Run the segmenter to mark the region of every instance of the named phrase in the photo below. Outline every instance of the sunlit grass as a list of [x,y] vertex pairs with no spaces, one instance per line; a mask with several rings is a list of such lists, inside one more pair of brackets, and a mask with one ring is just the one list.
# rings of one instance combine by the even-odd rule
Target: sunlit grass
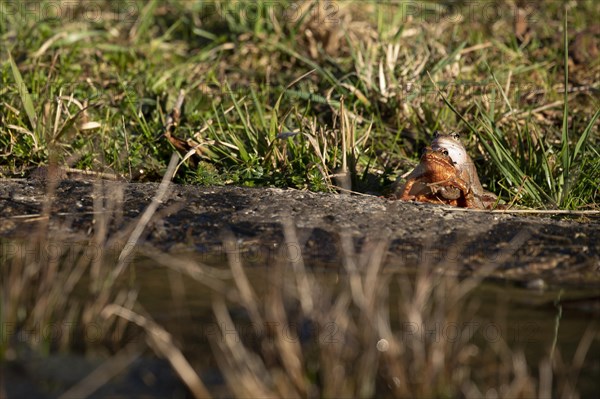
[[[560,6],[529,7],[531,38],[521,44],[511,32],[515,9],[508,3],[499,5],[496,19],[490,22],[486,3],[462,7],[439,3],[381,4],[374,2],[303,2],[296,5],[286,2],[203,2],[155,1],[116,9],[107,1],[100,18],[86,18],[84,6],[74,7],[68,18],[50,18],[36,22],[36,13],[13,13],[3,18],[0,33],[7,45],[3,46],[0,146],[4,176],[23,176],[38,165],[78,158],[75,167],[87,169],[109,168],[129,178],[159,179],[173,147],[159,136],[180,88],[187,92],[183,118],[174,134],[204,147],[203,161],[213,165],[213,177],[206,180],[206,168],[194,169],[197,162],[180,167],[177,182],[264,185],[331,191],[339,184],[357,191],[381,193],[409,167],[434,130],[461,130],[484,183],[506,200],[539,208],[595,208],[597,200],[593,189],[578,189],[598,167],[594,151],[598,142],[597,61],[567,69],[573,35],[590,25],[599,5],[594,2],[580,2],[566,13]],[[334,181],[342,172],[350,174],[349,185]],[[442,99],[436,88],[441,89],[455,112]]]

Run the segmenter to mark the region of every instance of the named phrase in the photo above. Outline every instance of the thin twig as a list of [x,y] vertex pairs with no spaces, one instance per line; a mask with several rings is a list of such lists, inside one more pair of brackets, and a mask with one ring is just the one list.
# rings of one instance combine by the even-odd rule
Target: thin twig
[[165,122],[164,129],[162,136],[166,137],[169,142],[181,153],[185,153],[189,151],[191,147],[188,142],[173,135],[176,128],[179,124],[181,116],[181,110],[185,97],[185,92],[182,88],[179,92],[179,94],[174,106],[171,112],[167,117]]
[[112,173],[92,171],[85,170],[68,167],[62,167],[61,169],[67,173],[76,174],[84,176],[89,176],[96,177],[107,180],[111,180],[116,181],[120,179],[119,175]]
[[559,100],[554,102],[543,105],[534,109],[528,110],[513,109],[513,110],[507,112],[500,117],[497,121],[500,121],[507,117],[514,115],[518,118],[522,116],[531,114],[535,114],[542,111],[560,106],[564,104],[564,100]]
[[[360,196],[373,198],[374,196],[370,194],[366,194],[352,190],[340,187],[332,184],[331,187],[338,190],[345,192],[346,192]],[[331,177],[333,176],[328,176]]]
[[174,129],[179,123],[181,116],[181,110],[185,97],[185,90],[181,89],[172,111],[167,117],[165,125],[165,135],[170,135],[174,130]]
[[594,210],[585,210],[581,211],[567,210],[539,210],[529,209],[507,210],[487,210],[466,208],[450,207],[443,207],[444,210],[470,212],[490,213],[497,214],[545,214],[568,215],[600,215],[600,211]]

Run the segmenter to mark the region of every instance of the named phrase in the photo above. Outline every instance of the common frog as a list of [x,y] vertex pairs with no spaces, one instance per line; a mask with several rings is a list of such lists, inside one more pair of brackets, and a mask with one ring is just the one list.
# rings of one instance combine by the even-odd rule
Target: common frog
[[470,188],[474,195],[482,204],[482,208],[489,209],[496,203],[498,199],[496,195],[483,189],[478,176],[475,165],[468,154],[457,133],[453,132],[447,134],[437,131],[432,142],[431,147],[435,150],[445,149],[452,160],[458,172],[459,177],[463,180],[468,183]]
[[399,190],[398,198],[402,200],[415,200],[421,202],[441,203],[456,206],[472,208],[483,208],[482,203],[474,196],[469,183],[462,178],[447,150],[443,149],[434,149],[428,146],[424,151],[417,166],[407,177],[406,182]]

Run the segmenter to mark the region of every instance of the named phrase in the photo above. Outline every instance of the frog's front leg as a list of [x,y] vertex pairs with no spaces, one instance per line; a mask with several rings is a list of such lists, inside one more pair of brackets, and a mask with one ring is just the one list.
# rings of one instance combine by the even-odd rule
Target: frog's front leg
[[416,197],[414,195],[410,195],[410,192],[414,185],[417,180],[414,178],[409,178],[403,186],[399,195],[398,194],[398,199],[406,201],[412,200]]
[[491,204],[487,202],[485,197],[479,195],[474,192],[474,186],[469,184],[464,180],[460,178],[456,178],[455,183],[459,186],[461,190],[464,195],[464,207],[475,209],[491,209]]
[[472,209],[486,209],[486,206],[482,200],[479,196],[475,194],[472,188],[472,185],[467,183],[466,181],[459,177],[457,177],[454,182],[460,189],[464,196],[464,207]]
[[464,196],[465,202],[465,206],[466,208],[477,209],[486,209],[486,207],[479,197],[474,195],[472,191],[470,191]]
[[470,185],[466,181],[459,177],[456,177],[444,184],[449,188],[448,192],[450,196],[455,194],[452,189],[459,190],[459,196],[465,201],[458,201],[459,206],[475,209],[485,209],[485,205],[478,196],[474,195]]

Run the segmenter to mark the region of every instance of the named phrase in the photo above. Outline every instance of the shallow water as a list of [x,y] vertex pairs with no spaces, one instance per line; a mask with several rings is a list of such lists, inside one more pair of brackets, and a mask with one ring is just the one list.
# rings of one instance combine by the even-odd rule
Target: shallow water
[[[402,339],[453,340],[459,330],[472,330],[472,343],[484,348],[502,347],[504,342],[513,353],[523,351],[531,374],[537,378],[539,362],[553,351],[565,364],[571,364],[583,335],[590,328],[596,335],[587,353],[575,384],[582,397],[587,397],[595,392],[600,374],[600,338],[598,320],[598,290],[583,291],[576,288],[554,288],[541,291],[526,289],[501,281],[481,283],[470,295],[462,318],[452,322],[423,326],[407,323],[398,316],[397,306],[401,306],[402,298],[395,283],[398,276],[388,273],[391,282],[389,295],[390,321],[396,335]],[[223,338],[212,311],[213,299],[220,295],[203,283],[163,265],[158,265],[151,259],[142,259],[131,265],[130,277],[139,293],[138,302],[154,321],[171,333],[177,345],[209,388],[219,396],[228,394],[225,383],[213,356],[211,340]],[[85,356],[78,353],[44,356],[21,355],[10,367],[4,369],[4,385],[9,397],[28,395],[53,397],[64,391],[93,370],[119,348],[104,351],[91,343]],[[129,394],[151,397],[178,397],[189,395],[166,360],[158,358],[147,348],[123,375],[110,381],[95,393],[93,397]],[[261,304],[268,291],[273,268],[257,266],[257,262],[252,266],[244,269]],[[242,340],[250,341],[251,348],[255,329],[242,306],[231,305],[230,313],[239,330],[227,329],[226,334],[238,334]],[[312,265],[312,275],[319,284],[335,293],[341,289],[344,275],[330,267],[322,268]],[[478,366],[473,375],[496,372],[497,363],[486,364],[486,355],[474,360]],[[223,257],[204,255],[198,259],[223,271],[229,270]],[[234,284],[233,279],[225,279],[227,288],[225,295],[231,294]],[[143,342],[143,335],[139,331],[131,336],[131,341]],[[314,331],[308,331],[303,340],[314,339]],[[79,362],[78,374],[73,374],[72,365]],[[335,340],[336,330],[333,326],[329,336]],[[50,372],[46,366],[50,360],[53,365]],[[298,335],[290,331],[292,339],[298,339]]]
[[[482,347],[492,347],[503,342],[515,353],[522,351],[533,376],[538,377],[537,369],[541,360],[548,357],[552,352],[567,364],[571,364],[583,336],[588,329],[597,335],[587,353],[576,384],[583,397],[595,391],[600,374],[600,327],[598,323],[600,292],[594,289],[582,290],[575,287],[554,288],[543,290],[533,290],[517,286],[511,282],[491,281],[480,284],[469,296],[464,318],[458,321],[425,326],[416,326],[399,319],[394,307],[402,299],[397,289],[390,288],[389,298],[390,308],[390,324],[396,328],[395,332],[399,337],[419,336],[423,339],[451,340],[456,338],[457,328],[473,331],[472,342]],[[140,274],[140,301],[162,326],[166,326],[180,341],[191,362],[202,367],[207,375],[218,374],[215,364],[211,361],[209,340],[220,334],[211,310],[211,301],[215,294],[204,285],[186,278],[178,280],[177,273],[145,264],[146,271]],[[261,300],[265,296],[269,286],[269,279],[272,268],[255,266],[245,268],[253,289]],[[339,290],[344,276],[329,266],[322,268],[314,265],[310,269],[319,284],[335,292]],[[233,306],[229,309],[243,339],[253,334],[253,326],[246,313],[237,306]],[[212,258],[204,256],[202,261],[217,264],[224,258]],[[393,288],[396,276],[388,274]],[[336,330],[332,328],[330,337],[335,338]]]

